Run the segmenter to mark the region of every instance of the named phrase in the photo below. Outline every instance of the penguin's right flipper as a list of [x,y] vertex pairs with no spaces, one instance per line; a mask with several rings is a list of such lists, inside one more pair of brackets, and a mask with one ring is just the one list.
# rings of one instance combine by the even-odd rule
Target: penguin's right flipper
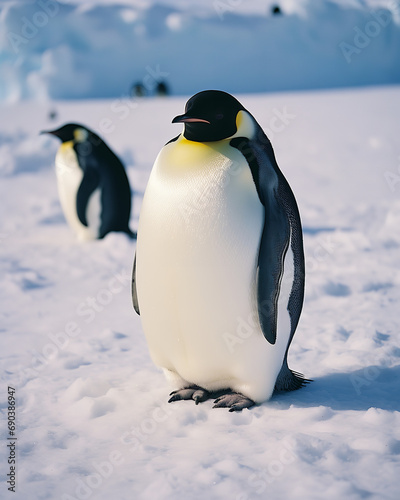
[[136,254],[135,254],[133,267],[132,276],[132,300],[134,309],[138,315],[140,315],[140,311],[138,301],[136,283]]
[[95,170],[91,168],[87,168],[84,172],[83,178],[78,190],[77,195],[76,201],[77,209],[77,214],[80,221],[83,225],[88,226],[86,215],[87,208],[90,197],[99,185],[99,174]]

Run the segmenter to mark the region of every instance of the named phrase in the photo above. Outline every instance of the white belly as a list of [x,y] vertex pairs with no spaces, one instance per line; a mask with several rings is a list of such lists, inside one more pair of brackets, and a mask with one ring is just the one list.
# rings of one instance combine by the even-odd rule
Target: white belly
[[[256,265],[264,218],[264,210],[259,200],[249,167],[240,153],[223,141],[208,145],[193,143],[181,138],[163,148],[155,163],[146,191],[140,215],[137,249],[137,291],[143,326],[153,360],[181,387],[192,383],[209,390],[229,388],[242,393],[256,401],[264,401],[271,396],[286,348],[290,329],[290,319],[287,334],[281,335],[274,347],[266,341],[259,327],[256,298]],[[281,302],[279,323],[287,327],[289,316]]]
[[90,197],[86,211],[86,215],[88,226],[83,225],[79,219],[77,213],[76,199],[78,190],[83,178],[83,170],[79,167],[76,155],[71,143],[63,143],[59,149],[56,156],[56,172],[59,196],[61,205],[66,219],[69,225],[81,240],[89,240],[98,238],[100,223],[100,215],[101,211],[100,206],[100,189],[96,189]]

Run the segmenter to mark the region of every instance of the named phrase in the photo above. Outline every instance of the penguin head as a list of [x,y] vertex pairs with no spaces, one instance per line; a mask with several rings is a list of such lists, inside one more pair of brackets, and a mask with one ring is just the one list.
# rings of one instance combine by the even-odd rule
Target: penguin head
[[81,125],[72,123],[69,123],[55,130],[49,131],[42,131],[41,134],[46,133],[51,134],[59,138],[63,143],[65,142],[72,141],[76,143],[81,143],[89,139],[89,136],[93,134],[85,127]]
[[238,132],[238,115],[242,111],[249,117],[251,116],[237,99],[225,92],[214,90],[208,90],[197,93],[187,101],[184,114],[177,116],[173,119],[172,123],[184,123],[184,130],[183,135],[188,140],[198,142],[208,142],[217,141],[230,138]]

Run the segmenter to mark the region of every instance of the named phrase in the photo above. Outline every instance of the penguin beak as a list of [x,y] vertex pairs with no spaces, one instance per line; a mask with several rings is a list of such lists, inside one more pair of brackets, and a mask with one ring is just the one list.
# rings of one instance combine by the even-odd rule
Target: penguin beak
[[41,135],[44,134],[49,134],[56,135],[54,132],[54,131],[41,130],[39,134]]
[[210,124],[210,122],[204,119],[199,118],[191,117],[187,115],[178,115],[180,116],[176,116],[172,121],[172,123],[203,123]]

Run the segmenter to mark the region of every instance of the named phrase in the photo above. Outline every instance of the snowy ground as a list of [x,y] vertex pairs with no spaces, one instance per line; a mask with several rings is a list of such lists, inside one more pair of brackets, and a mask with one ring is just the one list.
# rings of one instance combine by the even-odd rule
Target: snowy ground
[[[272,140],[280,166],[296,194],[304,226],[307,267],[307,286],[304,312],[291,350],[290,366],[315,381],[300,391],[279,396],[262,405],[238,414],[211,408],[212,401],[196,406],[191,402],[167,403],[168,388],[163,376],[150,361],[140,322],[130,303],[130,275],[135,245],[122,234],[110,234],[102,241],[79,244],[65,224],[57,196],[53,161],[58,144],[55,138],[37,135],[39,131],[74,119],[98,131],[124,160],[135,193],[132,226],[136,228],[141,199],[153,160],[163,144],[181,130],[170,121],[183,110],[185,98],[62,102],[44,106],[33,102],[1,106],[0,145],[0,198],[4,207],[0,214],[1,263],[1,409],[5,415],[8,384],[17,390],[18,494],[12,495],[2,483],[0,497],[36,500],[131,499],[299,499],[393,500],[398,497],[400,454],[400,348],[398,328],[400,289],[400,149],[399,140],[400,86],[337,91],[238,96],[245,106],[254,114]],[[3,479],[8,468],[4,445],[0,459]],[[54,108],[59,113],[56,121],[49,121],[48,112]],[[6,438],[4,422],[1,431]]]

